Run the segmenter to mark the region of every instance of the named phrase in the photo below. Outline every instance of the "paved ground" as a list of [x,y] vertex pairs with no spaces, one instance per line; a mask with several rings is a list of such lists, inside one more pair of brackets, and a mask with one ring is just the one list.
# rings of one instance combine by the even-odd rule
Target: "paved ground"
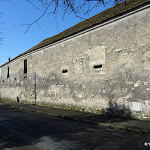
[[113,117],[111,116],[97,115],[84,112],[74,111],[67,110],[61,109],[52,108],[48,107],[44,107],[35,105],[25,104],[7,101],[0,100],[0,105],[7,106],[5,107],[17,108],[23,110],[25,110],[42,114],[52,117],[65,119],[68,120],[78,121],[81,122],[96,125],[98,125],[102,127],[108,127],[120,129],[135,133],[144,134],[150,135],[150,120],[148,121],[141,120],[127,119]]
[[44,149],[51,150],[131,150],[137,150],[150,149],[149,142],[150,142],[150,138],[148,135],[136,134],[131,133],[121,130],[104,128],[99,126],[95,124],[91,124],[65,119],[59,119],[48,117],[48,116],[22,110],[11,108],[5,107],[7,106],[0,105],[0,149],[7,150],[40,150]]

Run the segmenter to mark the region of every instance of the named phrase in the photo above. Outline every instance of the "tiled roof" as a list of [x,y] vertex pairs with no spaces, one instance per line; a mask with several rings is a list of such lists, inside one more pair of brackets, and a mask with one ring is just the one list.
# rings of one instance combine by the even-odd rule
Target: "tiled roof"
[[[116,16],[120,15],[137,7],[146,3],[149,3],[150,1],[150,0],[127,0],[123,2],[100,13],[99,13],[96,15],[79,23],[64,31],[52,37],[46,39],[41,42],[25,52],[19,55],[13,59],[10,61],[12,61],[21,56],[38,49],[48,45],[56,42],[63,39],[80,32],[81,31],[82,31],[89,28],[101,23],[102,23]],[[10,62],[5,63],[7,64],[8,63]],[[4,66],[5,64],[4,65],[1,66]]]

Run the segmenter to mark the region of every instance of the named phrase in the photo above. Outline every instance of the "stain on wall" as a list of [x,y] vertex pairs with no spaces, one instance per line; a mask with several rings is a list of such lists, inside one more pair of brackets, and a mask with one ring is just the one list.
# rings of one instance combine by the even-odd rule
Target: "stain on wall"
[[[17,97],[21,101],[43,104],[50,104],[54,106],[60,106],[82,108],[87,111],[92,112],[113,110],[120,113],[123,110],[132,113],[132,115],[141,118],[150,118],[150,40],[149,42],[150,36],[150,9],[148,8],[136,12],[127,16],[105,25],[90,31],[53,45],[43,48],[39,51],[24,56],[2,67],[2,78],[1,83],[2,87],[1,92],[3,98],[11,99],[17,101]],[[24,73],[24,60],[27,59],[27,73]],[[9,66],[9,77],[7,77],[7,72]]]

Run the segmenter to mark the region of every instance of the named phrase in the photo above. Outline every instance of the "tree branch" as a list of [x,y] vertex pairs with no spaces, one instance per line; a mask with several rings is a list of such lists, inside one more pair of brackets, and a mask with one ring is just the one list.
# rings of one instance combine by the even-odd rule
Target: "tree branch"
[[[126,0],[108,0],[110,1],[105,0],[27,0],[31,5],[41,11],[41,9],[34,4],[35,2],[39,2],[44,9],[45,9],[42,15],[40,16],[34,21],[30,24],[23,24],[28,26],[26,31],[24,32],[27,33],[30,27],[35,23],[36,23],[48,12],[48,13],[48,15],[52,13],[55,15],[58,11],[60,7],[62,7],[64,8],[64,12],[62,17],[62,21],[67,13],[68,14],[74,13],[75,16],[84,20],[85,18],[81,16],[89,14],[94,8],[103,5],[105,8],[105,5],[110,3],[113,2],[114,2],[114,5]],[[49,11],[49,7],[52,7],[52,11],[47,12]],[[34,3],[32,2],[34,1]]]

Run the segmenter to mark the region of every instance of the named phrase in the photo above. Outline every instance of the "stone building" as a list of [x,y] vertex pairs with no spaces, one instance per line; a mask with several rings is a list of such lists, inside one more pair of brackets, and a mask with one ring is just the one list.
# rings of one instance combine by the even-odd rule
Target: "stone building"
[[54,107],[58,107],[79,109],[92,112],[112,111],[116,113],[129,113],[136,117],[149,118],[150,116],[150,0],[127,0],[127,1],[117,5],[102,12],[72,27],[57,35],[47,39],[20,55],[1,66],[1,94],[2,98],[21,102],[27,102],[41,104],[48,104]]

